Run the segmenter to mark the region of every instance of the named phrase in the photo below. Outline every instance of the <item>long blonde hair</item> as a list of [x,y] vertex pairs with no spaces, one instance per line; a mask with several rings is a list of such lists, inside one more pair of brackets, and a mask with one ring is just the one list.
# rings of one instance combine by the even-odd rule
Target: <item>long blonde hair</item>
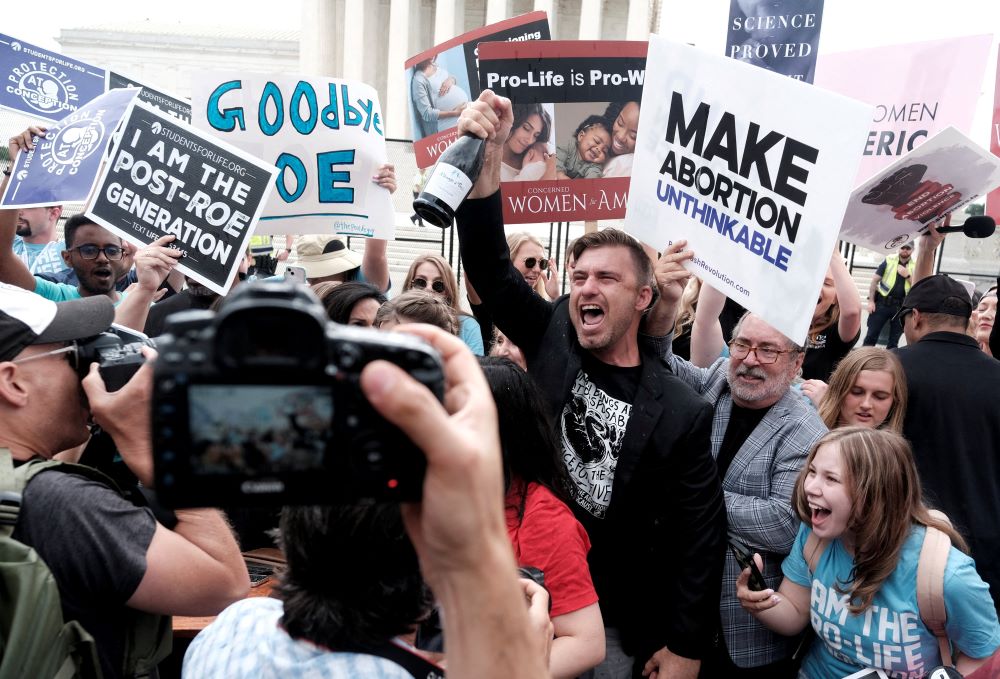
[[934,527],[948,535],[953,545],[963,551],[967,551],[966,543],[958,532],[947,522],[933,517],[923,501],[920,482],[909,443],[901,436],[893,432],[862,427],[844,427],[829,432],[814,445],[796,481],[792,499],[793,506],[801,521],[810,522],[811,512],[804,486],[811,465],[821,446],[835,444],[839,447],[844,475],[841,480],[852,499],[851,513],[846,526],[855,538],[851,583],[836,583],[837,592],[850,594],[848,609],[852,614],[858,614],[868,609],[881,586],[897,567],[903,545],[909,536],[914,524]]
[[[545,248],[539,239],[527,232],[515,232],[507,235],[506,239],[509,250],[511,262],[514,262],[517,251],[527,242],[536,245],[543,250],[543,257]],[[546,272],[542,270],[542,274],[538,279],[533,289],[538,294],[545,300],[550,300],[545,288]]]
[[837,365],[829,380],[829,386],[818,408],[819,415],[829,429],[840,426],[840,414],[843,402],[863,370],[888,372],[893,378],[892,398],[893,402],[885,420],[878,428],[885,429],[901,434],[907,405],[907,386],[905,374],[898,358],[891,352],[885,349],[874,347],[863,347],[850,351]]
[[673,335],[674,339],[681,336],[692,327],[695,316],[696,306],[702,284],[701,279],[696,276],[691,276],[687,283],[682,295],[676,316]]
[[423,262],[429,262],[437,268],[445,287],[444,295],[447,301],[457,314],[464,313],[460,306],[457,280],[454,271],[448,262],[441,256],[434,254],[423,254],[416,257],[411,264],[403,282],[403,292],[411,290],[411,284],[417,269]]

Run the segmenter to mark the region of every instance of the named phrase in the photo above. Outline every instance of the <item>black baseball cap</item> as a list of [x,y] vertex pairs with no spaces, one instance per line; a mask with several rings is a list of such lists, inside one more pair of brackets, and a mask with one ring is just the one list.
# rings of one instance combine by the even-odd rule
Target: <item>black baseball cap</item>
[[925,313],[934,313],[951,315],[969,319],[972,312],[972,300],[968,291],[965,287],[953,279],[943,274],[939,274],[922,279],[913,285],[905,297],[901,308],[894,318],[902,319],[906,314],[915,309]]
[[99,295],[57,303],[18,287],[0,283],[0,361],[8,361],[20,354],[22,350],[31,345],[64,342],[88,338],[108,330],[114,320],[114,305],[106,295]]

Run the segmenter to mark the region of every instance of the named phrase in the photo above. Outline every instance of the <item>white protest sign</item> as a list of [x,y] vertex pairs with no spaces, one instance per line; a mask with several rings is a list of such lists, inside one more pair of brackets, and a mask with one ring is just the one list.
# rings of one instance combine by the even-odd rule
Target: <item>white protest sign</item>
[[165,235],[174,235],[172,245],[185,253],[178,263],[179,270],[220,294],[225,294],[233,281],[264,203],[272,189],[276,168],[143,102],[134,101],[123,123],[121,137],[105,166],[87,209],[88,216],[118,235],[142,247]]
[[865,182],[852,193],[844,217],[840,238],[861,246],[881,252],[892,252],[904,243],[921,235],[930,223],[985,195],[1000,184],[1000,159],[984,149],[953,127],[948,127]]
[[822,282],[836,242],[842,216],[866,139],[872,107],[745,63],[651,36],[625,229],[659,250],[674,240],[686,239],[697,257],[686,268],[799,343],[805,339]]
[[392,239],[394,232],[394,215],[389,192],[373,183],[372,177],[387,157],[381,111],[376,89],[360,82],[321,77],[273,74],[205,72],[196,74],[193,81],[192,124],[278,167],[275,190],[265,206],[260,231],[264,233],[333,233]]

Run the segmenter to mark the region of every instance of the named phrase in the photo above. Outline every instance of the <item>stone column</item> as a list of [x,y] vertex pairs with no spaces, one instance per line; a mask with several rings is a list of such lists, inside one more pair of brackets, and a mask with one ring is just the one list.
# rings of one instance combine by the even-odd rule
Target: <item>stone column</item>
[[340,75],[342,61],[337,38],[340,34],[336,19],[336,2],[325,0],[302,0],[302,30],[301,34],[299,68],[304,73],[334,76]]
[[650,4],[649,0],[629,0],[626,34],[626,40],[647,40],[650,32]]
[[[391,73],[393,69],[400,69],[412,52],[409,42],[410,22],[418,20],[416,0],[391,0],[388,36],[388,62]],[[410,138],[407,93],[402,86],[388,86],[384,112],[386,119],[385,136],[395,138]],[[393,78],[390,83],[396,82]]]
[[485,24],[490,24],[498,22],[511,16],[511,0],[487,0]]
[[601,38],[602,16],[602,0],[581,0],[581,7],[579,37],[580,40],[598,40]]

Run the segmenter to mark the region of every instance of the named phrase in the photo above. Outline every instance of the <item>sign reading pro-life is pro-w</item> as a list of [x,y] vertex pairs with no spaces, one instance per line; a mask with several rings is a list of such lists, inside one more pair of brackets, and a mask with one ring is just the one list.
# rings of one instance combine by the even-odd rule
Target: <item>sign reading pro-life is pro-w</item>
[[87,211],[95,221],[138,246],[148,244],[165,235],[175,235],[172,245],[185,253],[178,266],[180,270],[220,294],[225,294],[233,279],[277,172],[276,168],[189,126],[144,103],[136,102],[124,123],[121,139],[106,166]]
[[750,65],[651,36],[625,229],[658,249],[677,239],[687,239],[696,259],[686,266],[707,283],[759,315],[791,339],[804,341],[816,301],[833,250],[868,130],[872,107]]

